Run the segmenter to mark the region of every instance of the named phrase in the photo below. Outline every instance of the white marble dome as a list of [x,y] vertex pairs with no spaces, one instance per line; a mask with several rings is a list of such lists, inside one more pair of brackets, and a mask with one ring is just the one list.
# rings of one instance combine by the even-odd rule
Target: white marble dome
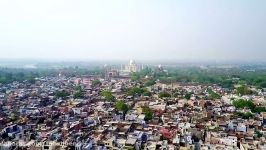
[[135,62],[132,58],[129,62],[130,65],[134,65],[135,63]]

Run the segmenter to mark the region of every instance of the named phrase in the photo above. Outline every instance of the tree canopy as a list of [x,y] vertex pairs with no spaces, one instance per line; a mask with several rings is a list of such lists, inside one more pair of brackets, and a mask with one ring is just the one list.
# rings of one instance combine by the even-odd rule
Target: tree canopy
[[249,112],[243,113],[239,112],[236,114],[244,119],[249,119],[254,117],[255,116],[251,113]]
[[100,86],[102,84],[100,80],[93,80],[92,82],[92,86],[95,87],[96,86]]
[[238,87],[237,87],[236,91],[237,89],[237,94],[242,95],[247,95],[252,94],[252,91],[245,85],[241,85]]
[[149,87],[147,86],[151,86],[155,84],[156,84],[155,80],[149,80],[145,82],[144,85],[144,86]]
[[128,96],[132,96],[139,95],[143,94],[145,92],[144,89],[136,87],[132,87],[134,88],[130,88],[127,93]]
[[159,92],[159,97],[162,98],[171,97],[171,94],[165,91],[164,91],[160,93]]
[[125,104],[125,102],[121,100],[120,100],[116,102],[115,107],[117,110],[122,111],[125,113],[129,110],[129,106],[128,108],[127,104]]
[[151,96],[152,94],[152,93],[146,90],[145,90],[143,94],[145,96]]
[[70,95],[67,91],[63,90],[58,90],[57,92],[56,90],[55,96],[58,98],[65,98]]
[[235,100],[233,101],[233,105],[238,109],[249,108],[250,109],[255,108],[255,105],[251,102],[253,101],[248,100],[240,99],[239,100]]
[[79,99],[84,98],[83,88],[79,85],[74,88],[75,89],[74,96],[73,95],[74,99]]
[[221,95],[218,94],[211,89],[208,89],[209,98],[214,100],[217,99],[221,99]]
[[233,101],[233,105],[238,109],[240,109],[247,108],[251,110],[251,112],[256,113],[266,112],[266,108],[261,106],[257,106],[250,100],[238,99],[240,100],[235,100]]
[[145,119],[146,121],[151,120],[153,119],[154,113],[152,109],[147,106],[145,106],[142,108],[145,115]]
[[189,100],[190,99],[192,94],[190,93],[186,93],[185,95],[185,99]]
[[116,98],[111,94],[113,93],[109,90],[105,90],[101,92],[100,95],[104,97],[107,101],[112,101]]

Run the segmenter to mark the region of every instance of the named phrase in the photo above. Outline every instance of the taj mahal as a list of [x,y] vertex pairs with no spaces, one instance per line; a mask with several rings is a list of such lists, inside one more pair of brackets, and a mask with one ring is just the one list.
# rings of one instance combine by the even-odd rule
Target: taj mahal
[[140,65],[136,64],[136,62],[132,59],[131,59],[128,64],[124,65],[121,66],[121,70],[120,73],[126,75],[128,75],[132,73],[140,71],[141,69]]

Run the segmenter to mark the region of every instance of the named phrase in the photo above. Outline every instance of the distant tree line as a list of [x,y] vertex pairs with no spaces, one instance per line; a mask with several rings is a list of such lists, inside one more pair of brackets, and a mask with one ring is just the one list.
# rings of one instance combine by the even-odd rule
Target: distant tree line
[[[91,69],[79,68],[69,67],[71,68],[53,69],[32,69],[12,68],[0,68],[0,83],[5,84],[11,83],[15,81],[21,82],[24,81],[29,81],[27,82],[33,83],[35,82],[35,78],[42,77],[54,77],[58,75],[61,71],[66,77],[72,77],[84,75],[102,75],[103,71],[102,69],[98,68]],[[99,84],[98,82],[94,84]]]
[[[266,88],[266,69],[262,68],[257,68],[257,70],[252,72],[247,70],[248,69],[244,67],[224,68],[214,68],[210,67],[206,68],[194,67],[166,67],[167,72],[153,68],[146,68],[140,72],[134,73],[130,76],[133,81],[139,81],[149,75],[150,80],[146,82],[146,86],[154,85],[156,80],[160,81],[162,83],[170,84],[174,82],[189,83],[212,84],[216,84],[221,86],[225,88],[229,88],[231,89],[235,87],[233,86],[239,83],[237,82],[244,81],[248,85],[253,85],[259,88]],[[245,87],[240,87],[240,91],[242,90],[243,93],[249,93]]]
[[27,71],[20,69],[0,69],[0,83],[5,84],[10,83],[16,81],[21,82],[27,80],[30,82],[34,82],[34,78],[38,76],[40,76],[36,73],[31,71]]

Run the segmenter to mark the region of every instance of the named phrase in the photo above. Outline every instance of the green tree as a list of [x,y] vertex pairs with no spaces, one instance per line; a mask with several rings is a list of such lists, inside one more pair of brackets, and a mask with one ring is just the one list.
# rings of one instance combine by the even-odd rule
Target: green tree
[[145,82],[144,86],[147,86],[145,87],[150,86],[151,86],[155,84],[156,84],[155,80],[147,80],[149,81]]
[[139,81],[147,75],[150,75],[148,76],[152,75],[152,69],[147,67],[146,68],[140,71],[141,72],[136,72],[131,74],[131,80],[135,81]]
[[245,119],[249,119],[254,117],[254,115],[253,114],[249,112],[245,113],[238,112],[237,115],[242,118]]
[[56,90],[55,96],[58,98],[65,98],[70,95],[67,91],[63,90],[58,90],[57,92]]
[[255,135],[256,134],[258,138],[261,138],[263,135],[264,134],[259,131],[255,131]]
[[117,110],[122,111],[125,113],[129,110],[129,107],[122,101],[120,100],[116,102],[115,106]]
[[173,97],[177,98],[178,96],[179,98],[180,93],[179,92],[175,92],[173,95]]
[[151,120],[153,119],[154,113],[152,109],[147,106],[145,106],[142,108],[145,115],[145,119],[146,121]]
[[171,94],[165,91],[160,93],[159,92],[159,97],[162,98],[172,97],[171,96]]
[[79,99],[84,98],[84,96],[83,92],[79,90],[80,91],[75,91],[73,98],[74,96],[74,99]]
[[185,99],[189,100],[190,99],[192,94],[191,93],[187,93],[186,95],[185,93]]
[[210,89],[208,89],[209,98],[214,100],[217,99],[221,99],[221,95],[217,94],[217,93]]
[[250,109],[254,109],[255,107],[255,106],[252,101],[248,100],[240,99],[239,100],[235,100],[233,101],[233,105],[238,109],[249,108]]
[[257,106],[251,101],[250,100],[238,99],[240,100],[235,100],[233,101],[233,105],[238,109],[240,109],[247,108],[251,110],[251,112],[256,113],[266,112],[266,108],[265,107]]
[[257,113],[266,112],[266,108],[264,107],[255,107],[252,111],[252,112]]
[[100,80],[93,80],[92,82],[92,86],[95,87],[96,86],[100,86],[102,84]]
[[82,86],[79,85],[74,88],[75,89],[74,96],[73,95],[74,99],[79,99],[84,98],[84,92],[83,94],[84,91],[82,87]]
[[109,90],[105,90],[101,92],[100,95],[104,97],[107,101],[112,101],[116,98],[111,94],[113,93]]
[[151,96],[152,95],[151,92],[147,91],[144,91],[143,95],[146,96]]
[[83,89],[81,85],[77,85],[79,86],[75,86],[74,89],[76,91],[83,91]]
[[140,95],[144,93],[144,89],[136,87],[132,87],[134,88],[130,88],[127,93],[128,96],[131,96]]
[[131,76],[131,80],[135,81],[139,81],[141,78],[140,74],[136,73],[132,73]]
[[28,78],[27,76],[27,81],[32,84],[36,83],[35,82],[35,78],[33,76],[29,76]]
[[262,81],[264,82],[257,83],[258,87],[261,88],[266,88],[266,81]]
[[244,85],[240,85],[239,87],[237,87],[236,91],[237,89],[237,94],[242,95],[247,95],[252,94],[252,92],[248,87]]

